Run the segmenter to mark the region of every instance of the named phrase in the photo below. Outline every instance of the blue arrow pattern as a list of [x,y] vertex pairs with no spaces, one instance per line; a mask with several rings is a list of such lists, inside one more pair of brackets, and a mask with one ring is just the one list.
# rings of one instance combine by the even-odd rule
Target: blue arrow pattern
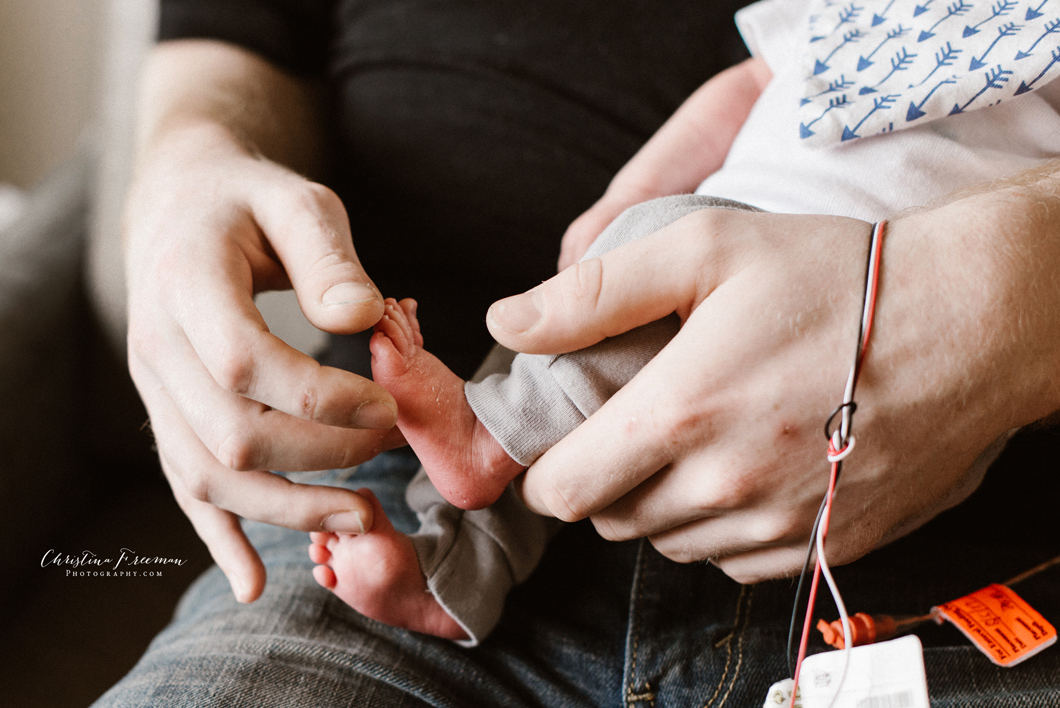
[[1025,21],[1030,21],[1037,18],[1042,16],[1043,14],[1041,11],[1048,2],[1050,0],[1045,0],[1036,8],[1028,7],[1025,14]]
[[959,0],[950,5],[943,17],[938,20],[927,29],[921,31],[918,37],[918,42],[922,42],[935,36],[935,30],[945,21],[953,17],[963,15],[974,7],[963,0]]
[[899,38],[910,31],[910,28],[904,28],[899,24],[894,30],[888,31],[886,37],[866,56],[859,57],[857,71],[860,72],[873,65],[872,58],[886,43],[894,39]]
[[828,62],[842,49],[847,45],[857,41],[864,36],[860,30],[855,29],[843,35],[843,39],[838,46],[833,49],[823,60],[816,60],[813,70],[814,76],[824,73],[830,69]]
[[1015,58],[1017,61],[1031,56],[1036,46],[1050,34],[1060,31],[1060,18],[1046,23],[1044,27],[1044,33],[1036,39],[1034,43],[1025,51],[1017,51]]
[[985,57],[990,53],[1001,39],[1015,35],[1021,26],[1014,23],[1009,23],[998,28],[998,36],[988,47],[981,57],[972,57],[969,68],[969,70],[974,71],[979,69],[986,65]]
[[864,95],[876,92],[880,86],[891,78],[896,72],[907,70],[917,55],[909,53],[907,49],[903,47],[891,60],[891,71],[886,74],[879,82],[872,86],[866,86],[859,89],[859,95]]
[[1000,64],[994,69],[989,70],[985,75],[985,84],[983,88],[969,99],[964,105],[959,105],[955,104],[949,114],[952,115],[962,113],[976,100],[984,94],[990,89],[999,89],[1003,88],[1003,84],[1008,82],[1009,78],[1013,72],[1010,70],[1003,70]]
[[914,9],[913,13],[913,17],[917,17],[929,10],[931,5],[935,0],[927,0],[923,4],[917,5]]
[[[838,20],[834,28],[827,34],[831,35],[838,31],[845,25],[853,22],[857,19],[864,8],[863,6],[857,6],[853,3],[850,4],[841,9],[838,16]],[[826,35],[816,36],[811,38],[811,42],[819,41],[826,38]]]
[[825,115],[835,108],[844,106],[849,104],[846,96],[842,96],[830,98],[828,107],[816,118],[806,123],[800,123],[800,137],[803,139],[810,137],[815,134],[811,129],[813,125],[823,119]]
[[872,109],[852,128],[845,126],[840,140],[845,141],[860,137],[857,132],[868,119],[878,111],[889,108],[901,96],[898,94],[890,94],[874,99],[874,104]]
[[1023,81],[1013,95],[1020,95],[1028,92],[1033,89],[1033,85],[1039,81],[1053,66],[1060,62],[1060,47],[1058,47],[1051,53],[1051,60],[1041,72],[1029,82]]
[[911,122],[926,115],[921,109],[924,105],[938,89],[945,85],[957,83],[955,76],[941,81],[932,88],[919,104],[911,102],[907,110],[906,121]]
[[956,56],[964,50],[953,48],[949,42],[935,54],[936,63],[935,67],[919,82],[915,84],[910,84],[907,88],[917,88],[925,83],[941,68],[953,65],[958,57]]
[[1015,0],[999,0],[993,7],[991,15],[977,24],[965,27],[963,31],[962,37],[967,38],[981,31],[979,27],[992,21],[1008,14],[1016,7],[1017,3]]
[[[1043,86],[1060,75],[1060,40],[1060,21],[1060,2],[1049,0],[808,0],[812,24],[820,28],[816,33],[807,26],[807,79],[799,109],[799,135],[808,145],[844,142],[991,106]],[[862,54],[848,50],[853,43],[865,48]],[[930,52],[916,48],[932,39]],[[888,48],[892,53],[889,62],[880,59]],[[1043,16],[1045,21],[1029,22]]]
[[830,82],[826,88],[815,94],[805,97],[800,100],[800,105],[805,105],[814,99],[828,94],[847,89],[855,84],[855,82],[848,80],[842,74],[837,80]]
[[874,13],[872,19],[871,26],[875,27],[886,22],[888,13],[896,0],[890,0],[885,8],[878,13]]

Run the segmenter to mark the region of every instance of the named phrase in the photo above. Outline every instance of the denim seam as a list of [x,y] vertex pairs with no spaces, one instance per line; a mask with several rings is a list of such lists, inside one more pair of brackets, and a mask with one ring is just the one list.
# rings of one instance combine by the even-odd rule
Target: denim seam
[[738,676],[742,661],[743,635],[747,625],[750,605],[750,598],[753,593],[753,586],[742,585],[737,599],[733,627],[727,637],[723,640],[726,644],[727,656],[721,677],[715,690],[704,706],[704,708],[711,708],[718,697],[727,679],[732,660],[732,642],[737,641],[737,662],[732,681],[717,708],[722,708],[730,694]]
[[655,706],[655,695],[648,681],[639,691],[635,687],[640,627],[639,614],[643,592],[644,557],[645,539],[640,539],[638,547],[633,584],[631,591],[629,621],[629,631],[627,641],[629,649],[629,656],[625,695],[625,705],[629,708],[633,708],[636,703],[643,702],[648,702],[649,706]]
[[746,631],[749,625],[749,620],[751,607],[753,600],[754,586],[742,586],[741,591],[741,596],[743,596],[743,591],[747,589],[746,600],[743,606],[743,619],[737,635],[737,661],[729,687],[718,706],[718,708],[723,708],[736,685],[741,671],[743,655],[743,642]]

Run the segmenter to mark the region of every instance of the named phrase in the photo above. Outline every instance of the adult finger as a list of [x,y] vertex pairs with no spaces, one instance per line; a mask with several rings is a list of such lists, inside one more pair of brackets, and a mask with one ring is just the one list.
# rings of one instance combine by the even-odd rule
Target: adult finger
[[[727,245],[739,240],[721,238],[730,226],[730,217],[722,210],[701,210],[688,215],[652,235],[609,252],[601,257],[578,262],[531,291],[493,303],[487,314],[487,325],[495,339],[507,348],[526,353],[563,353],[586,347],[609,337],[661,318],[675,311],[684,319],[724,275],[729,262]],[[741,212],[744,223],[760,216]]]
[[713,563],[732,579],[743,584],[751,584],[771,579],[796,576],[800,572],[806,556],[805,544],[791,546],[781,546],[774,548],[764,548],[712,559]]
[[[677,417],[687,395],[687,389],[673,377],[658,376],[657,372],[672,371],[680,360],[682,336],[680,331],[676,338],[603,406],[562,440],[542,455],[520,479],[519,490],[527,506],[537,513],[556,517],[566,521],[575,521],[601,511],[677,459],[684,439],[692,429],[688,422]],[[710,425],[696,433],[702,446],[710,442]]]
[[250,519],[297,530],[360,533],[372,526],[372,508],[364,499],[350,490],[324,486],[295,484],[276,474],[260,471],[234,471],[223,466],[215,459],[181,417],[178,410],[159,385],[144,388],[160,453],[164,455],[172,475],[193,499],[207,503]]
[[[752,426],[738,426],[724,433],[724,441],[689,451],[614,502],[592,515],[592,520],[604,538],[619,541],[652,536],[663,536],[672,530],[700,521],[718,520],[708,524],[712,540],[704,545],[700,558],[722,555],[727,547],[738,548],[749,541],[760,546],[770,546],[795,540],[807,534],[827,485],[828,466],[822,458],[816,466],[812,461],[819,456],[820,441],[776,440],[769,446],[779,454],[764,453],[760,440],[749,438]],[[777,483],[778,476],[798,483],[782,490]]]
[[301,307],[309,321],[319,328],[335,334],[350,334],[361,331],[375,324],[383,314],[383,298],[364,270],[355,251],[347,214],[339,197],[326,187],[306,180],[278,189],[257,191],[248,195],[255,218],[285,268]]
[[259,556],[241,528],[238,517],[234,514],[192,497],[178,475],[174,473],[164,455],[160,456],[163,471],[169,482],[179,506],[191,522],[197,534],[206,545],[212,557],[227,578],[234,595],[240,603],[249,603],[255,601],[264,589],[266,581],[266,570]]
[[[160,383],[180,414],[217,461],[232,470],[268,470],[300,471],[349,467],[367,460],[384,450],[400,445],[403,441],[397,428],[386,430],[362,430],[331,426],[295,417],[244,397],[232,395],[220,388],[195,356],[190,344],[182,337],[171,337],[171,343],[155,362],[157,369],[153,375]],[[129,361],[138,371],[146,369],[147,364],[132,353]]]
[[606,194],[588,210],[575,219],[566,230],[562,239],[560,256],[558,262],[558,270],[563,270],[579,261],[599,234],[623,211],[635,202],[609,198]]
[[[171,369],[170,379],[186,376],[188,367],[201,360],[218,387],[294,416],[333,426],[368,428],[391,428],[396,420],[396,405],[389,393],[369,380],[337,369],[324,367],[271,334],[254,304],[252,279],[244,257],[219,242],[206,255],[216,263],[222,263],[229,278],[218,278],[213,270],[195,268],[171,275],[166,286],[171,295],[176,322],[181,331],[162,332],[159,325],[145,332],[141,327],[131,333],[133,350],[151,361],[169,360],[170,367],[155,366],[156,370]],[[184,337],[191,343],[191,349],[176,352],[173,342]]]
[[813,519],[798,533],[777,533],[778,527],[760,509],[752,509],[696,520],[647,537],[659,552],[671,560],[682,563],[731,558],[754,551],[803,546],[803,531],[807,539]]

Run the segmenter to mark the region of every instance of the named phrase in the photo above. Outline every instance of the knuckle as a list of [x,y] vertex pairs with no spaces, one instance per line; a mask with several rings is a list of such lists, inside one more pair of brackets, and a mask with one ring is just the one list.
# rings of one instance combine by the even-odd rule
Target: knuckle
[[544,502],[545,506],[551,514],[562,521],[570,523],[581,520],[589,514],[590,506],[587,499],[584,499],[580,491],[574,488],[566,487],[560,487],[545,494]]
[[701,553],[686,539],[669,534],[649,537],[649,541],[659,553],[670,560],[678,563],[687,564],[702,560],[705,556]]
[[333,190],[321,184],[307,180],[300,180],[297,184],[289,189],[287,194],[293,208],[314,213],[324,212],[341,202]]
[[685,228],[680,229],[680,249],[696,262],[709,263],[713,262],[717,259],[722,241],[716,237],[723,228],[723,220],[726,215],[725,210],[711,209],[702,209],[683,217],[680,221]]
[[701,409],[702,407],[698,402],[690,398],[687,391],[667,391],[673,404],[653,410],[653,416],[656,420],[659,431],[667,431],[666,439],[671,449],[672,454],[677,455],[680,451],[693,449],[709,435],[713,417]]
[[699,496],[700,505],[706,510],[721,511],[732,511],[748,507],[758,497],[758,483],[752,474],[748,473],[736,463],[719,465],[711,475],[704,475],[704,483]]
[[632,530],[625,525],[619,523],[614,519],[605,517],[593,516],[592,521],[594,526],[601,537],[608,541],[617,542],[632,540],[639,537]]
[[600,308],[603,285],[604,273],[603,261],[599,258],[592,258],[578,263],[573,267],[573,279],[574,289],[572,295],[574,301],[581,304],[595,314]]
[[212,374],[214,378],[221,387],[230,392],[239,395],[244,395],[248,393],[253,385],[255,374],[255,362],[253,352],[249,347],[237,346],[230,346],[222,354],[214,364]]
[[742,585],[753,585],[773,578],[774,574],[764,572],[761,570],[743,565],[730,566],[730,569],[726,569],[726,565],[724,561],[718,561],[718,565],[726,575],[736,582]]
[[159,336],[154,328],[141,323],[140,318],[136,317],[135,319],[131,318],[127,333],[127,349],[131,360],[135,357],[145,361],[153,360],[162,348]]
[[194,499],[201,502],[211,502],[211,482],[209,474],[205,470],[199,469],[192,469],[184,472],[181,476],[182,483],[188,494]]
[[216,455],[219,462],[224,466],[232,470],[243,471],[259,469],[263,451],[261,442],[251,433],[241,430],[236,430],[227,435],[218,446]]
[[279,495],[280,503],[277,525],[285,528],[302,529],[319,528],[319,524],[311,524],[307,514],[303,497],[304,490],[296,490],[296,485],[284,479],[288,484],[288,489],[286,493]]
[[793,516],[782,511],[765,515],[750,523],[748,527],[748,536],[753,543],[765,546],[771,546],[786,541],[791,540],[798,530]]
[[324,185],[299,178],[296,184],[286,183],[275,200],[277,208],[272,210],[279,230],[271,236],[276,238],[280,233],[303,234],[308,230],[314,233],[316,238],[324,235],[336,246],[348,238],[348,232],[336,227],[346,221],[345,207],[336,193]]

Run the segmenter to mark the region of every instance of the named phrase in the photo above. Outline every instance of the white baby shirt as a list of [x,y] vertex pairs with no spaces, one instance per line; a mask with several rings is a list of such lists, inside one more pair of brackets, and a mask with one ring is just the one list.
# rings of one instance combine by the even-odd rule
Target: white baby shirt
[[1060,82],[1052,80],[1060,74],[1060,0],[872,0],[762,0],[736,13],[738,26],[752,54],[768,63],[773,76],[734,142],[723,168],[702,183],[696,192],[732,199],[774,212],[835,214],[875,221],[906,207],[920,205],[961,187],[1011,174],[1060,156]]

